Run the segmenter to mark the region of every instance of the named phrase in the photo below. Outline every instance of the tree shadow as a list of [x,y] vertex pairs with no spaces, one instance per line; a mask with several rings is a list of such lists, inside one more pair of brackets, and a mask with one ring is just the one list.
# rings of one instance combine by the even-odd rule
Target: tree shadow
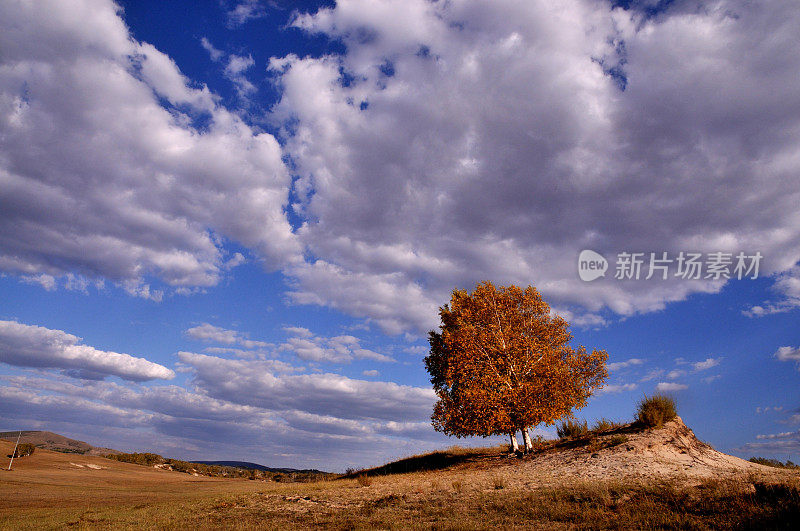
[[455,451],[438,451],[427,454],[409,457],[370,469],[348,472],[341,478],[355,478],[359,476],[372,476],[401,474],[413,472],[440,470],[463,463],[479,461],[492,458],[508,457],[509,454],[498,449],[494,451],[478,451],[472,452],[460,449]]
[[440,470],[467,463],[486,463],[502,459],[534,459],[538,455],[587,446],[596,441],[601,436],[634,434],[640,432],[644,427],[637,422],[628,424],[601,431],[590,431],[585,434],[571,438],[548,441],[527,454],[520,452],[514,454],[503,450],[499,447],[491,449],[479,449],[457,448],[453,450],[436,451],[426,454],[413,456],[388,463],[384,465],[364,470],[350,470],[341,476],[342,479],[352,479],[361,476],[375,476],[400,474],[416,472]]

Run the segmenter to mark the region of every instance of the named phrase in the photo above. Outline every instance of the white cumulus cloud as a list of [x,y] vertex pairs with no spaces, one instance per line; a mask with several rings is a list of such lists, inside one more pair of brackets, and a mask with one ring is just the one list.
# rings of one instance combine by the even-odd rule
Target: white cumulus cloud
[[774,357],[781,361],[800,361],[800,348],[796,348],[789,346],[780,347],[775,353]]
[[[738,0],[717,1],[698,11],[676,1],[655,18],[592,0],[570,0],[563,2],[498,0],[465,2],[341,0],[332,8],[297,17],[296,26],[345,41],[347,53],[318,58],[293,56],[272,59],[271,70],[283,92],[275,115],[287,119],[287,151],[298,168],[295,211],[309,221],[297,234],[321,262],[286,271],[298,281],[290,296],[297,302],[327,305],[377,322],[385,331],[428,330],[453,287],[470,288],[479,280],[535,285],[561,309],[628,314],[659,309],[694,292],[717,292],[725,281],[679,279],[621,282],[608,278],[585,284],[577,278],[575,261],[581,249],[594,249],[610,257],[619,252],[762,252],[761,276],[789,270],[800,258],[800,216],[794,207],[800,200],[800,164],[793,132],[800,126],[800,45],[794,35],[800,12],[788,3],[777,0],[758,5]],[[381,293],[370,301],[362,293]]]
[[[81,0],[68,3],[52,0],[39,2],[8,1],[0,4],[0,135],[3,139],[0,155],[0,270],[19,274],[60,276],[70,273],[122,283],[132,294],[155,298],[161,297],[144,282],[151,276],[174,287],[213,286],[225,272],[226,254],[222,246],[226,238],[255,250],[273,270],[297,259],[300,248],[282,211],[287,201],[291,179],[283,162],[281,148],[274,137],[249,127],[235,114],[220,106],[215,95],[185,77],[172,59],[147,43],[135,42],[120,17],[119,9],[113,2]],[[247,61],[236,67],[241,75]]]
[[635,358],[631,358],[625,361],[608,363],[607,366],[608,371],[611,372],[628,367],[640,365],[644,363],[644,359]]
[[674,382],[659,382],[654,389],[658,392],[673,392],[688,389],[687,385]]
[[433,389],[402,385],[391,382],[381,382],[358,380],[331,373],[276,375],[267,363],[259,361],[233,360],[187,352],[179,352],[179,359],[193,372],[195,385],[209,396],[241,405],[248,405],[270,410],[297,410],[319,415],[326,415],[344,419],[395,421],[420,421],[429,418],[435,399]]
[[692,366],[695,371],[701,371],[709,369],[719,365],[722,358],[712,358],[710,357],[703,361],[692,363]]
[[639,385],[635,383],[627,383],[625,384],[614,384],[606,385],[598,390],[596,394],[615,394],[627,391],[635,390]]
[[266,342],[248,339],[247,334],[238,331],[227,329],[206,323],[186,329],[186,334],[191,338],[206,342],[229,345],[238,344],[248,349],[268,347],[272,345]]
[[0,361],[12,365],[24,367],[42,367],[63,369],[78,377],[93,379],[114,375],[127,380],[140,381],[158,379],[170,379],[174,377],[173,371],[161,365],[127,354],[100,350],[90,346],[81,344],[80,338],[60,330],[54,330],[39,326],[22,324],[14,321],[0,321]]

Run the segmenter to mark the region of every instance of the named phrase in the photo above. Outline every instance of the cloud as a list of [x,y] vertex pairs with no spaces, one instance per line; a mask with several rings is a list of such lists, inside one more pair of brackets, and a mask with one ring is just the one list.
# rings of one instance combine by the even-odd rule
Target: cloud
[[202,36],[201,41],[201,45],[209,54],[210,59],[215,62],[219,61],[225,54],[224,52],[214,47],[208,38]]
[[430,346],[422,346],[418,345],[416,346],[407,347],[403,348],[404,352],[418,356],[426,356],[430,350]]
[[14,321],[0,321],[0,361],[12,365],[24,367],[39,367],[63,369],[78,378],[98,379],[113,375],[127,380],[138,381],[174,378],[174,372],[164,366],[131,355],[96,349],[90,346],[80,344],[81,338],[59,330],[54,330],[39,326],[22,324]]
[[657,368],[649,371],[644,375],[640,381],[643,382],[650,381],[658,378],[662,376],[665,372],[663,369]]
[[800,436],[800,432],[793,431],[791,432],[785,432],[774,434],[760,434],[756,436],[757,439],[762,440],[774,439],[797,438]]
[[363,348],[360,344],[361,339],[348,335],[344,335],[327,338],[315,336],[306,329],[302,328],[285,328],[286,331],[298,333],[296,337],[291,337],[276,349],[280,352],[290,351],[303,360],[319,362],[348,363],[355,359],[369,359],[382,362],[395,362],[392,357]]
[[297,337],[306,338],[310,338],[314,335],[309,329],[302,327],[292,327],[288,326],[283,328],[283,330],[292,335]]
[[206,342],[231,345],[235,344],[239,344],[247,348],[263,348],[272,346],[270,343],[248,339],[245,334],[237,331],[226,329],[212,325],[208,323],[203,324],[190,328],[186,330],[186,335],[194,339]]
[[721,358],[712,358],[710,357],[703,361],[692,363],[692,368],[693,366],[694,371],[703,371],[716,366],[720,365]]
[[231,258],[227,260],[224,265],[225,269],[229,270],[239,266],[240,265],[244,264],[247,260],[244,255],[236,251]]
[[640,365],[644,363],[644,359],[632,358],[622,362],[616,362],[608,363],[607,366],[608,371],[611,372],[615,371],[632,366]]
[[247,56],[247,57],[231,54],[225,72],[232,76],[238,76],[250,68],[254,63],[252,56]]
[[[238,344],[247,349],[268,349],[274,354],[290,352],[305,361],[337,363],[348,363],[356,359],[369,359],[382,362],[395,362],[394,358],[362,347],[360,338],[349,335],[326,337],[316,336],[310,330],[300,327],[283,327],[290,336],[285,342],[278,345],[261,341],[250,340],[244,333],[215,326],[207,323],[186,330],[186,336],[206,342],[228,345]],[[234,348],[206,348],[206,352],[215,353],[231,352],[243,357],[255,357],[259,352],[250,352]]]
[[99,419],[106,425],[122,427],[141,427],[147,424],[152,418],[152,414],[112,406],[70,396],[65,396],[41,394],[17,387],[1,387],[0,392],[0,413],[4,419],[18,418],[24,416],[51,420],[66,421],[75,423],[93,425],[97,423]]
[[752,442],[744,445],[743,449],[747,451],[780,454],[784,455],[800,451],[800,431],[788,431],[786,432],[767,434],[759,434],[755,437],[758,442]]
[[774,357],[781,361],[796,361],[800,362],[800,348],[796,348],[788,346],[781,347],[775,352]]
[[[223,75],[235,85],[238,95],[243,99],[257,90],[254,84],[247,79],[246,72],[256,63],[251,55],[245,56],[241,56],[234,54],[227,54],[221,50],[217,49],[205,36],[201,40],[201,45],[209,54],[210,59],[214,62],[224,62],[225,66],[223,70]],[[244,257],[239,254],[240,259]]]
[[253,406],[269,410],[298,410],[313,414],[334,416],[338,418],[357,420],[418,421],[429,417],[436,397],[431,389],[414,387],[388,382],[376,382],[352,379],[331,373],[277,375],[272,372],[269,366],[260,361],[232,360],[181,351],[178,358],[193,371],[195,385],[209,396],[234,403]]
[[[696,292],[717,293],[725,281],[675,279],[622,282],[609,279],[583,284],[575,273],[575,259],[582,248],[594,249],[610,257],[619,252],[762,252],[762,276],[789,270],[800,258],[800,230],[794,205],[800,198],[800,168],[791,134],[800,124],[800,83],[796,75],[800,61],[794,30],[800,14],[782,1],[770,1],[768,9],[732,0],[693,10],[675,2],[653,17],[590,0],[514,2],[455,2],[342,0],[332,8],[296,17],[296,27],[345,42],[343,55],[273,58],[270,69],[283,93],[276,112],[290,131],[285,148],[297,167],[295,212],[308,221],[297,234],[320,261],[285,271],[298,281],[290,296],[298,303],[326,305],[377,322],[385,331],[428,330],[453,287],[470,288],[487,277],[500,283],[535,284],[557,307],[593,315],[600,324],[609,312],[624,315],[656,310]],[[366,299],[373,287],[383,296]]]
[[765,407],[756,407],[756,412],[757,414],[761,414],[769,412],[771,410],[777,412],[779,412],[783,410],[783,406],[767,406]]
[[[411,453],[421,448],[432,449],[446,442],[446,437],[433,431],[428,419],[429,411],[415,419],[389,419],[353,416],[343,417],[322,409],[311,411],[301,408],[264,409],[255,405],[237,403],[209,396],[200,390],[191,391],[172,385],[144,385],[103,381],[76,381],[60,376],[46,377],[0,376],[4,384],[0,391],[0,416],[22,425],[51,429],[68,435],[72,432],[79,433],[82,439],[120,449],[134,451],[153,451],[179,458],[222,458],[234,454],[271,465],[296,466],[316,461],[319,468],[375,465],[403,451]],[[267,364],[248,364],[246,370],[269,370]],[[365,406],[371,401],[370,396],[364,396]]]
[[655,390],[658,392],[673,392],[688,389],[688,386],[683,384],[672,382],[661,382],[656,385]]
[[392,334],[401,333],[411,325],[412,329],[418,331],[426,331],[437,327],[436,313],[439,307],[431,294],[398,273],[372,274],[354,274],[332,264],[322,261],[317,261],[312,264],[303,264],[286,271],[298,281],[288,293],[290,301],[296,304],[329,305],[346,313],[359,317],[365,317],[374,322],[385,332]]
[[780,298],[773,301],[767,301],[760,305],[756,305],[747,310],[743,311],[743,314],[750,317],[762,317],[768,315],[788,312],[796,309],[800,307],[800,266],[796,266],[777,275],[773,289],[779,294]]
[[156,281],[177,288],[214,286],[225,272],[227,238],[253,250],[272,270],[299,259],[300,247],[282,210],[287,203],[291,179],[282,159],[281,148],[275,138],[248,126],[240,117],[219,105],[217,95],[185,78],[172,59],[151,45],[134,41],[121,19],[119,8],[110,1],[42,2],[4,2],[0,8],[0,46],[3,50],[0,84],[0,133],[4,140],[0,153],[0,270],[26,276],[43,274],[57,277],[71,273],[94,279],[108,279],[123,286],[133,295],[159,299],[163,292],[148,285]]
[[[325,305],[374,323],[387,333],[424,333],[437,325],[437,312],[454,287],[471,288],[479,280],[536,285],[553,305],[583,326],[603,326],[611,316],[658,310],[695,292],[718,292],[724,280],[579,281],[574,262],[581,249],[592,248],[610,257],[619,252],[758,251],[765,257],[761,274],[774,276],[780,298],[747,311],[763,315],[797,307],[800,231],[796,211],[800,170],[791,134],[800,124],[799,54],[793,32],[800,14],[785,2],[770,0],[764,9],[738,0],[724,0],[697,11],[677,2],[664,6],[657,17],[590,0],[462,2],[341,0],[334,7],[295,16],[294,26],[344,42],[346,52],[319,57],[290,55],[271,59],[269,69],[282,98],[267,118],[283,130],[283,144],[222,105],[218,96],[184,76],[172,59],[149,44],[133,40],[113,2],[6,2],[0,9],[0,46],[4,51],[0,82],[0,206],[0,270],[31,279],[71,274],[118,283],[132,295],[158,300],[169,293],[217,285],[232,263],[224,242],[235,242],[290,278],[289,299],[298,304]],[[254,58],[218,50],[207,38],[199,42],[245,95],[255,89],[246,77]],[[266,13],[261,3],[244,0],[229,8],[229,21],[234,27]],[[285,208],[301,221],[293,232]],[[284,159],[297,169],[294,183]]]
[[256,86],[246,78],[246,71],[256,63],[251,55],[246,57],[232,54],[228,56],[228,62],[224,69],[224,74],[228,79],[232,81],[235,86],[240,97],[245,97],[257,91]]
[[201,325],[187,329],[186,333],[189,337],[203,341],[227,344],[235,344],[239,339],[240,334],[238,332],[217,327],[208,323],[203,323]]
[[370,377],[376,377],[380,375],[380,371],[372,369],[374,370],[363,370],[362,375]]
[[250,20],[261,18],[266,16],[266,11],[260,3],[260,0],[244,0],[238,3],[234,8],[226,12],[228,27],[235,28],[244,24]]
[[35,275],[21,276],[20,279],[24,282],[30,284],[37,284],[41,286],[48,291],[52,291],[56,289],[56,280],[53,276],[45,274]]
[[628,383],[626,384],[610,385],[606,385],[602,388],[597,391],[597,394],[614,394],[634,390],[639,386],[634,383]]

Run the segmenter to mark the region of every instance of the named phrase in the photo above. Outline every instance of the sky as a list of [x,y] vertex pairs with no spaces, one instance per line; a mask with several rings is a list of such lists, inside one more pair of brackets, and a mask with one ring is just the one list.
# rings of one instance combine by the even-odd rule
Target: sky
[[[172,458],[246,460],[273,466],[342,471],[455,444],[488,444],[498,440],[449,438],[431,429],[430,416],[435,398],[424,365],[427,332],[439,326],[438,311],[455,288],[471,290],[480,281],[536,287],[554,311],[572,323],[573,343],[609,352],[609,381],[577,416],[630,420],[642,396],[667,392],[699,438],[732,455],[800,459],[800,149],[799,4],[796,0],[617,0],[377,0],[305,1],[7,0],[0,10],[0,430],[43,429],[123,451],[153,451]],[[553,426],[538,426],[535,435],[554,436]]]

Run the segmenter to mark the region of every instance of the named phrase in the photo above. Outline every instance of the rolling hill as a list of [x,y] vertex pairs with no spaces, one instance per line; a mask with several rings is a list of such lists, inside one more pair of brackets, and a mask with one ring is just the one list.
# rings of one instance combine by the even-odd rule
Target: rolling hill
[[290,474],[294,473],[311,474],[324,474],[328,473],[315,469],[276,468],[266,466],[256,463],[241,461],[228,461],[224,460],[212,461],[195,461],[192,462],[203,464],[222,466],[253,470],[257,470],[269,472]]
[[[71,453],[85,455],[104,455],[121,453],[113,449],[102,447],[95,447],[83,441],[73,439],[48,431],[42,431],[26,430],[21,432],[20,443],[29,443],[33,444],[38,448],[64,453]],[[11,432],[0,432],[0,439],[16,442],[18,436],[20,432],[15,431]]]

